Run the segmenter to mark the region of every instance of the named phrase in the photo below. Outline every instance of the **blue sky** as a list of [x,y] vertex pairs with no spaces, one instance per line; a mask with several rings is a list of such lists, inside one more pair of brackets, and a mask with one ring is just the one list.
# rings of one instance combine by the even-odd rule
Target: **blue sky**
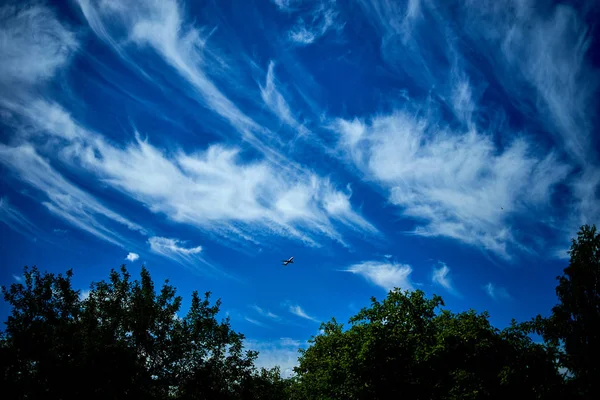
[[[73,267],[75,286],[83,290],[125,262],[134,274],[145,264],[158,283],[168,278],[186,300],[195,289],[223,299],[222,311],[247,338],[248,346],[261,351],[260,365],[280,364],[286,374],[295,363],[296,349],[319,330],[319,322],[335,317],[344,323],[374,296],[381,299],[392,286],[440,294],[451,310],[488,310],[496,327],[546,313],[555,302],[556,279],[568,261],[566,252],[580,225],[598,223],[600,170],[598,156],[598,54],[594,52],[597,10],[592,1],[572,5],[524,0],[410,1],[177,1],[76,0],[65,2],[4,2],[0,8],[0,247],[1,283],[19,281],[24,264],[59,273]],[[280,261],[293,255],[296,263],[283,268]]]

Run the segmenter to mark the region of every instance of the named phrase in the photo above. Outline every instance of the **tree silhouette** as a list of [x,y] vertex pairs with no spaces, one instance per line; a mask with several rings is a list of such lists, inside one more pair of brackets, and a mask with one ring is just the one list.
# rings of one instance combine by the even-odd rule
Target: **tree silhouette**
[[19,398],[67,398],[82,396],[87,398],[210,399],[273,398],[273,390],[284,391],[284,386],[276,371],[257,371],[253,365],[258,353],[243,350],[243,335],[232,330],[228,318],[222,321],[216,319],[221,302],[210,305],[210,292],[205,293],[202,299],[196,291],[192,295],[191,307],[185,316],[178,317],[182,299],[166,281],[159,293],[155,293],[154,284],[147,269],[142,267],[140,279],[133,281],[123,265],[120,272],[111,270],[109,282],[93,283],[88,299],[80,300],[80,293],[71,287],[72,270],[65,275],[41,274],[37,268],[25,269],[25,284],[12,284],[9,290],[3,286],[4,299],[13,307],[0,346],[4,388]]

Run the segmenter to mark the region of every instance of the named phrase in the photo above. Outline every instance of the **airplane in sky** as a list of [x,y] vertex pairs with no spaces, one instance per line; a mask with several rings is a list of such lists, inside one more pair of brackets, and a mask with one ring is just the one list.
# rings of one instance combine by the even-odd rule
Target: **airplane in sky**
[[286,266],[290,263],[294,263],[293,259],[295,258],[293,256],[291,257],[287,260],[282,260],[284,266]]

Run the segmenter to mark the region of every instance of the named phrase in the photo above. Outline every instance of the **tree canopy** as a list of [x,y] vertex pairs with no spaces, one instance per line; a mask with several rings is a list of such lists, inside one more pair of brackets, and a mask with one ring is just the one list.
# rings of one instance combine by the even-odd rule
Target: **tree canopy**
[[[24,269],[24,282],[2,288],[4,299],[12,308],[0,337],[0,374],[4,392],[10,399],[64,399],[78,397],[105,399],[135,398],[154,399],[315,399],[504,399],[518,396],[533,399],[600,399],[598,357],[600,353],[599,327],[600,323],[600,237],[595,227],[583,226],[572,243],[569,262],[556,286],[557,302],[548,315],[519,323],[513,320],[510,326],[501,330],[491,326],[488,313],[471,310],[456,313],[446,309],[441,296],[427,297],[423,291],[392,290],[380,301],[373,297],[370,305],[350,318],[347,327],[333,319],[321,325],[322,333],[309,339],[309,347],[300,351],[294,378],[282,379],[278,368],[267,369],[255,367],[257,352],[243,349],[244,334],[232,330],[229,318],[217,320],[221,301],[211,302],[211,293],[193,292],[189,311],[180,315],[182,299],[168,281],[157,291],[148,269],[142,268],[139,279],[133,280],[125,267],[111,271],[108,280],[91,284],[89,295],[85,299],[72,286],[72,269],[64,274],[42,273],[35,267]],[[542,336],[544,342],[534,342],[530,336],[533,332]]]
[[297,369],[296,386],[297,398],[342,399],[381,399],[405,396],[412,399],[458,399],[505,398],[512,395],[541,399],[556,398],[562,389],[563,379],[559,373],[553,352],[543,345],[535,343],[515,324],[501,331],[490,326],[487,313],[478,314],[474,311],[455,313],[439,309],[444,303],[438,295],[428,300],[422,291],[406,292],[394,290],[381,302],[373,298],[371,306],[362,310],[348,321],[353,325],[346,330],[334,320],[322,325],[323,333],[311,339],[312,345],[301,353]]
[[2,340],[1,353],[4,387],[19,398],[69,398],[80,395],[86,398],[202,399],[281,398],[281,393],[273,397],[272,390],[284,389],[277,371],[257,370],[254,366],[257,352],[243,350],[243,335],[231,329],[229,319],[217,322],[220,300],[211,305],[209,291],[201,298],[197,291],[193,293],[190,309],[183,317],[178,316],[182,299],[166,281],[159,293],[155,291],[153,282],[146,268],[142,268],[140,279],[132,281],[124,265],[119,272],[112,270],[108,282],[93,283],[88,297],[84,300],[71,286],[72,270],[67,271],[66,275],[42,274],[37,268],[25,269],[25,284],[13,284],[9,289],[3,288],[4,299],[13,306]]

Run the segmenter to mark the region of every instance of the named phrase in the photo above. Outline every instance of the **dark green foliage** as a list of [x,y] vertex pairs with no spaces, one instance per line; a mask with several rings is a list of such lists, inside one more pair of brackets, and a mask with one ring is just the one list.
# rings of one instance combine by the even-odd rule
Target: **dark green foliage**
[[[157,294],[149,272],[143,267],[140,280],[132,281],[124,266],[119,273],[111,270],[110,280],[93,284],[88,298],[82,301],[71,286],[72,271],[68,271],[66,275],[42,274],[35,268],[25,270],[25,285],[13,284],[9,289],[3,288],[4,299],[14,307],[8,319],[0,350],[4,392],[20,399],[54,398],[61,399],[76,397],[106,399],[131,398],[156,399],[209,399],[272,398],[285,389],[276,377],[277,371],[256,371],[253,363],[258,353],[242,350],[243,335],[232,330],[227,319],[220,322],[215,319],[221,302],[210,305],[210,292],[202,298],[194,291],[189,312],[182,318],[176,317],[181,305],[181,298],[175,295],[175,289],[166,282]],[[266,396],[260,397],[254,393],[259,390]]]
[[573,240],[570,252],[570,262],[563,275],[557,277],[558,283],[556,290],[558,304],[552,308],[551,315],[547,318],[537,317],[528,325],[530,330],[542,334],[545,340],[562,349],[560,356],[561,363],[572,375],[569,383],[576,393],[586,399],[600,399],[600,366],[598,362],[600,355],[600,237],[595,226],[584,225],[579,232],[577,240]]
[[322,326],[324,333],[311,339],[312,346],[301,353],[295,394],[296,398],[340,399],[381,399],[405,397],[412,399],[491,399],[515,396],[538,399],[559,398],[562,382],[551,353],[544,346],[534,343],[516,324],[503,331],[499,331],[490,325],[487,314],[477,314],[473,311],[456,314],[446,310],[435,312],[443,303],[439,296],[427,300],[422,291],[403,293],[394,289],[381,303],[373,299],[370,307],[362,310],[348,321],[353,325],[346,331],[334,320]]

